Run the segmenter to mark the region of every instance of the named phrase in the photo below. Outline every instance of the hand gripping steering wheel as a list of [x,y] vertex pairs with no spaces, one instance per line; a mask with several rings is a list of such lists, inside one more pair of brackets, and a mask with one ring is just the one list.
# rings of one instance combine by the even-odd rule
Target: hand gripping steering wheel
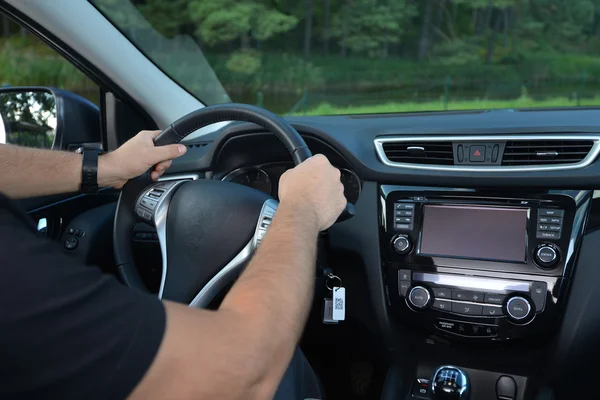
[[[146,290],[134,262],[131,246],[131,233],[136,222],[144,221],[156,227],[162,255],[162,274],[158,297],[200,308],[208,306],[221,291],[234,281],[266,233],[279,203],[266,194],[252,188],[229,182],[207,179],[192,180],[186,179],[158,182],[153,182],[148,172],[126,183],[121,192],[115,217],[113,236],[114,252],[120,276],[128,286]],[[154,143],[159,146],[177,143],[196,130],[214,123],[226,121],[245,121],[261,126],[276,135],[286,146],[296,166],[313,155],[298,132],[282,118],[266,110],[254,106],[242,104],[221,104],[200,109],[181,118],[159,134]],[[339,221],[354,216],[354,206],[349,202]]]

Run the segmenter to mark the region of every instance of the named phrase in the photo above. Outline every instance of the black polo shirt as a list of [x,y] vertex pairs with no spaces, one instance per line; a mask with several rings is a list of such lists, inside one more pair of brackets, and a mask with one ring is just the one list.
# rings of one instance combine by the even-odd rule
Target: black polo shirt
[[61,251],[59,244],[39,237],[29,217],[18,209],[9,199],[0,194],[0,399],[26,398],[31,399],[119,399],[127,397],[141,380],[151,364],[161,343],[165,328],[165,313],[163,305],[156,297],[125,287],[112,276],[103,274],[98,268],[81,264]]

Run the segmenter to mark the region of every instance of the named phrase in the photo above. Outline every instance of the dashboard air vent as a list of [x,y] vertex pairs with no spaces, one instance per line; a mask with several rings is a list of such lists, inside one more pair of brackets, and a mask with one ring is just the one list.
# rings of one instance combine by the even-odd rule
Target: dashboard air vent
[[581,162],[588,155],[594,144],[594,140],[507,140],[502,160],[502,165],[509,166],[543,165],[556,164],[568,164]]
[[383,151],[390,162],[403,163],[441,165],[454,165],[453,146],[451,141],[423,141],[421,142],[393,142],[383,143]]

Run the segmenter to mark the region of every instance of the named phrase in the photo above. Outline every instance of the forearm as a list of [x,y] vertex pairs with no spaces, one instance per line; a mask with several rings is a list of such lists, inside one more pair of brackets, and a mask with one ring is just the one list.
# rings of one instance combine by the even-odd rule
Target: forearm
[[249,345],[256,346],[252,352],[258,358],[256,365],[268,367],[267,371],[254,370],[257,374],[270,373],[270,379],[277,382],[283,374],[300,337],[309,311],[314,289],[314,277],[318,231],[316,222],[304,217],[301,211],[282,204],[277,212],[272,225],[255,256],[222,303],[220,310],[238,314]]
[[[0,191],[12,198],[21,198],[74,192],[79,191],[81,182],[82,162],[82,155],[74,153],[61,151],[36,149],[2,144],[0,148]],[[103,177],[103,160],[100,156],[99,163],[98,183],[101,187],[111,185]]]

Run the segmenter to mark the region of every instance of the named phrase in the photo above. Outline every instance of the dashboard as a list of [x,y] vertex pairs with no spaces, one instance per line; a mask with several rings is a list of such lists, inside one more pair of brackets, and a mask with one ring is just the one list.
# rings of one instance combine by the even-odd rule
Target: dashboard
[[[268,194],[277,199],[278,199],[278,186],[281,176],[289,169],[295,166],[291,163],[272,163],[239,168],[226,174],[221,180],[228,181],[251,187]],[[341,175],[340,180],[344,186],[344,195],[349,203],[356,204],[360,195],[361,189],[361,181],[356,173],[346,168],[339,167]]]
[[[416,354],[415,369],[421,368],[421,359],[436,365],[451,363],[539,379],[546,373],[549,381],[574,382],[582,375],[580,365],[593,362],[599,357],[594,339],[600,330],[600,307],[596,301],[600,279],[596,249],[600,247],[600,114],[598,110],[502,110],[355,116],[292,117],[287,120],[300,132],[313,154],[323,153],[341,172],[347,200],[356,205],[356,217],[332,226],[327,234],[328,264],[350,287],[348,316],[366,326],[386,349],[403,354]],[[188,143],[187,155],[175,160],[169,174],[197,173],[202,178],[230,181],[255,188],[276,198],[280,176],[293,165],[289,153],[275,136],[249,123],[232,123],[217,132]]]

